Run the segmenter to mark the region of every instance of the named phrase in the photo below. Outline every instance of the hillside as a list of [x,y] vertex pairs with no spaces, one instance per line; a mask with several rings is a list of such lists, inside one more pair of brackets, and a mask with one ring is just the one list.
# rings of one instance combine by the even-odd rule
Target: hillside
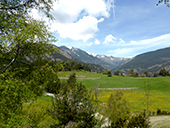
[[65,46],[63,46],[59,47],[59,48],[66,51],[71,55],[81,61],[85,63],[87,63],[96,64],[101,66],[105,68],[107,67],[109,71],[110,70],[117,67],[126,62],[130,59],[128,58],[122,58],[110,56],[102,55],[96,55],[96,56],[89,54],[86,52],[80,49],[76,48],[73,47],[69,48]]
[[51,55],[46,55],[49,60],[54,61],[60,62],[61,61],[66,61],[64,62],[69,61],[81,62],[83,65],[86,65],[91,68],[91,69],[94,73],[96,70],[99,70],[99,72],[103,72],[104,70],[104,68],[99,65],[95,64],[87,63],[83,62],[80,60],[75,58],[66,51],[61,49],[61,48],[54,45],[52,46],[58,48],[58,51],[52,52],[54,51],[51,51]]
[[139,73],[143,73],[145,71],[151,72],[152,73],[157,72],[161,69],[164,68],[169,71],[170,71],[170,47],[162,49],[161,49],[154,51],[145,53],[138,55],[130,60],[124,64],[118,67],[111,71],[113,72],[117,70],[120,70],[121,72],[128,73],[130,69],[134,69],[138,71]]

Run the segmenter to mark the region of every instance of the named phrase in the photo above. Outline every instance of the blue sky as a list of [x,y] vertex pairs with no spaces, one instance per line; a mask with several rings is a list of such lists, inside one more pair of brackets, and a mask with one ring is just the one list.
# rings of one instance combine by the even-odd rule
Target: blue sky
[[[159,0],[59,0],[54,4],[53,11],[51,12],[55,19],[50,25],[51,27],[50,31],[58,31],[54,34],[59,41],[54,45],[60,46],[64,45],[68,47],[72,46],[81,49],[90,53],[104,55],[111,55],[117,57],[133,57],[139,54],[150,51],[156,50],[161,48],[170,47],[170,9],[163,4],[156,6]],[[33,13],[37,16],[36,12]]]

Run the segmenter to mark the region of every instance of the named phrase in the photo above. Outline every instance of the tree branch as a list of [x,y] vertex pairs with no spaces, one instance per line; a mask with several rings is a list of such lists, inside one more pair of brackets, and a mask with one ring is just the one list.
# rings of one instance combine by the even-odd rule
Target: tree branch
[[2,74],[15,62],[18,57],[19,52],[19,48],[20,48],[18,43],[17,47],[18,47],[16,51],[16,55],[15,56],[11,61],[1,73]]

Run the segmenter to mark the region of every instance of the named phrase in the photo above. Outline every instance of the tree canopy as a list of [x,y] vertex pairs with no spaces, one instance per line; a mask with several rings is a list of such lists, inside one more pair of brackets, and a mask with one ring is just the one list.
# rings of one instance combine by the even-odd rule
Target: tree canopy
[[36,9],[43,13],[48,17],[51,18],[50,11],[52,9],[52,5],[53,1],[49,0],[4,0],[0,2],[0,55],[0,94],[2,94],[0,97],[0,123],[1,127],[15,127],[22,126],[22,122],[25,122],[22,120],[22,105],[25,101],[32,100],[37,96],[42,95],[42,91],[39,86],[45,86],[50,83],[48,82],[50,77],[44,77],[45,74],[55,74],[54,70],[50,68],[44,56],[49,53],[49,50],[54,48],[49,44],[53,41],[57,41],[48,30],[48,28],[43,21],[39,21],[32,18],[29,13],[32,9]]

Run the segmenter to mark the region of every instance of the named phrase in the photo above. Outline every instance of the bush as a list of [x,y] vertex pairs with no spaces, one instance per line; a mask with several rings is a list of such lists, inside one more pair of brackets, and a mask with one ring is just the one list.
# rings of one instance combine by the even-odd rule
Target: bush
[[161,110],[159,109],[157,109],[157,115],[161,115]]
[[112,77],[112,75],[111,71],[108,71],[108,77]]
[[136,115],[131,117],[128,124],[127,128],[149,128],[152,127],[148,124],[150,123],[148,118],[146,117],[145,110],[143,114]]
[[111,123],[111,127],[114,128],[121,127],[119,128],[126,126],[126,121],[129,119],[130,115],[130,111],[129,104],[123,97],[123,92],[121,90],[117,90],[115,94],[111,94],[108,101],[107,111],[107,115]]

